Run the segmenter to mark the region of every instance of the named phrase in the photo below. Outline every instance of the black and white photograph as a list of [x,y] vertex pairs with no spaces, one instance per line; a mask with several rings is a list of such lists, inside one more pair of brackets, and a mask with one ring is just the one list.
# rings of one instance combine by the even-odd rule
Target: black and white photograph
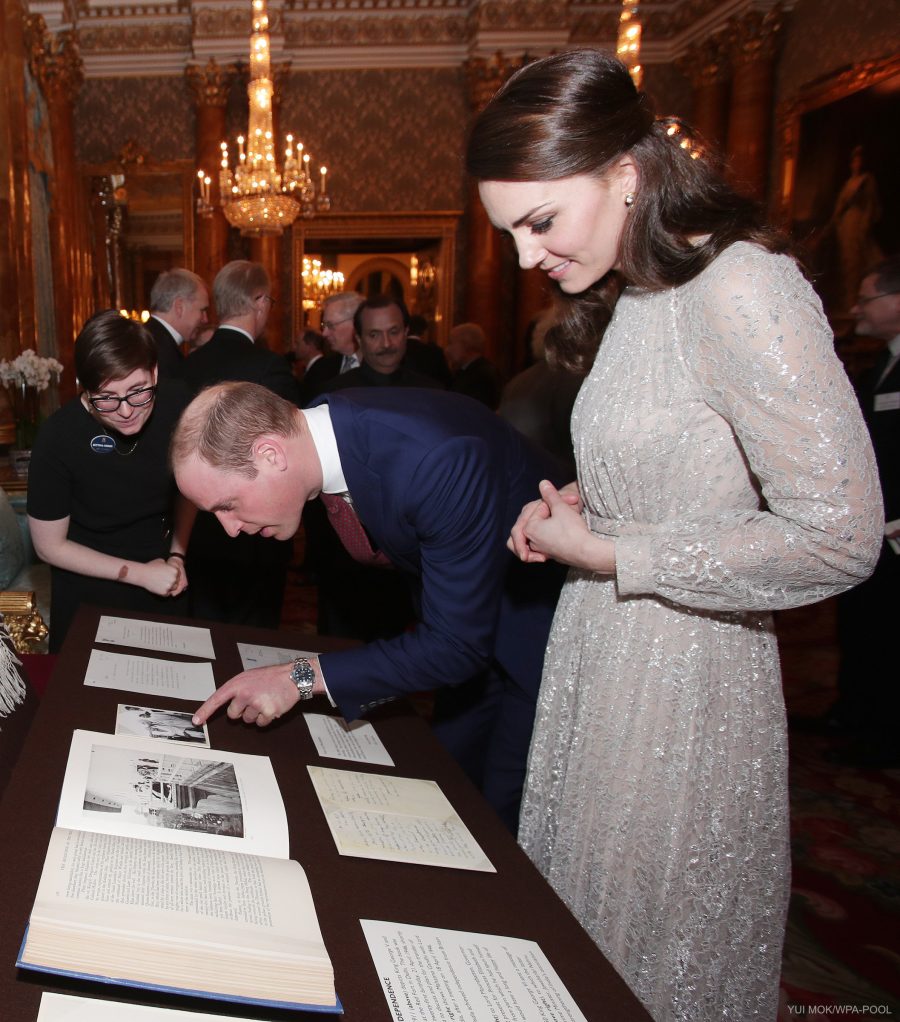
[[115,734],[182,742],[208,748],[210,747],[207,727],[193,725],[191,712],[152,708],[123,704],[118,704]]
[[238,837],[244,837],[243,805],[234,766],[228,763],[166,753],[156,754],[94,744],[91,753],[83,804],[84,811],[119,814],[124,821],[152,827]]

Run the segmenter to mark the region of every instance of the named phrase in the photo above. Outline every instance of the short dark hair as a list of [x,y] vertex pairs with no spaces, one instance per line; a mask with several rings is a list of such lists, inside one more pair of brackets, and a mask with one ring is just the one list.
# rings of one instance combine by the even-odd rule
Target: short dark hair
[[874,276],[876,287],[879,291],[886,294],[900,293],[900,255],[894,255],[880,262],[866,271],[863,277]]
[[140,322],[124,317],[117,310],[104,310],[91,317],[85,324],[75,340],[74,351],[74,362],[77,378],[83,388],[89,393],[100,389],[106,382],[123,379],[138,369],[154,370],[158,360],[156,343],[151,334]]
[[323,354],[328,350],[328,342],[324,335],[315,330],[307,328],[303,330],[299,336],[298,340],[312,346],[319,352]]
[[561,363],[579,370],[590,364],[621,288],[622,278],[647,290],[658,290],[682,284],[699,274],[718,254],[737,240],[755,241],[772,251],[784,251],[784,239],[763,226],[757,202],[736,192],[722,177],[709,149],[690,128],[673,119],[656,119],[647,96],[637,91],[624,64],[596,50],[577,50],[551,56],[524,66],[507,81],[476,119],[467,144],[466,163],[468,172],[479,181],[546,181],[587,174],[602,178],[620,157],[628,156],[636,165],[637,186],[622,235],[619,257],[621,275],[613,270],[580,295],[566,297],[557,284],[553,287],[564,309],[565,329],[553,335],[566,339],[555,352]]
[[358,307],[354,315],[354,327],[357,337],[362,337],[362,315],[364,311],[369,310],[383,309],[395,306],[400,310],[405,328],[409,327],[410,316],[407,308],[402,300],[389,294],[379,294],[365,300]]

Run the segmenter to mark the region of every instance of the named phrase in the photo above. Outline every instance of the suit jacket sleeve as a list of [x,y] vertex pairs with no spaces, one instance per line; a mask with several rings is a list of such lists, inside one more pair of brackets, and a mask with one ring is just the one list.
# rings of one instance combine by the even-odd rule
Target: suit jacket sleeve
[[295,404],[299,403],[299,394],[296,380],[291,371],[287,360],[282,356],[275,353],[269,353],[270,357],[260,383],[280,396]]
[[[506,549],[506,484],[480,438],[461,437],[446,441],[420,460],[394,509],[398,522],[386,522],[386,531],[402,525],[413,557],[417,547],[421,565],[421,618],[415,629],[390,640],[374,642],[360,649],[324,654],[320,658],[326,685],[346,720],[351,720],[381,702],[409,692],[462,683],[482,669],[492,657],[505,573],[511,556]],[[392,546],[374,531],[375,537],[390,556]],[[370,524],[362,507],[361,516],[368,528]]]

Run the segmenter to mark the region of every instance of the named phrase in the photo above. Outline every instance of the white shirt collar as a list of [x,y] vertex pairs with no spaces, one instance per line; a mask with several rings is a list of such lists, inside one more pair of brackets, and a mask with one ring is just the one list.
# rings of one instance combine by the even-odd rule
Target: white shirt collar
[[900,334],[898,334],[888,342],[888,348],[892,357],[897,357],[900,353]]
[[323,479],[322,492],[333,494],[344,494],[348,489],[341,464],[335,435],[330,416],[330,409],[326,403],[307,409],[301,409],[301,414],[305,417],[321,466]]
[[179,345],[183,343],[184,339],[182,335],[170,324],[168,322],[157,315],[151,314],[153,319],[162,324],[171,335],[173,338]]

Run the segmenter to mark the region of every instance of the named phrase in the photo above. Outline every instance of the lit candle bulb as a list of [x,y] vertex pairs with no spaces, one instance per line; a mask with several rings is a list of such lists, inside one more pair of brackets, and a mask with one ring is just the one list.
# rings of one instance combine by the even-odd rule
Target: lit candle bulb
[[321,194],[322,196],[326,195],[326,184],[327,166],[320,166],[320,174]]

